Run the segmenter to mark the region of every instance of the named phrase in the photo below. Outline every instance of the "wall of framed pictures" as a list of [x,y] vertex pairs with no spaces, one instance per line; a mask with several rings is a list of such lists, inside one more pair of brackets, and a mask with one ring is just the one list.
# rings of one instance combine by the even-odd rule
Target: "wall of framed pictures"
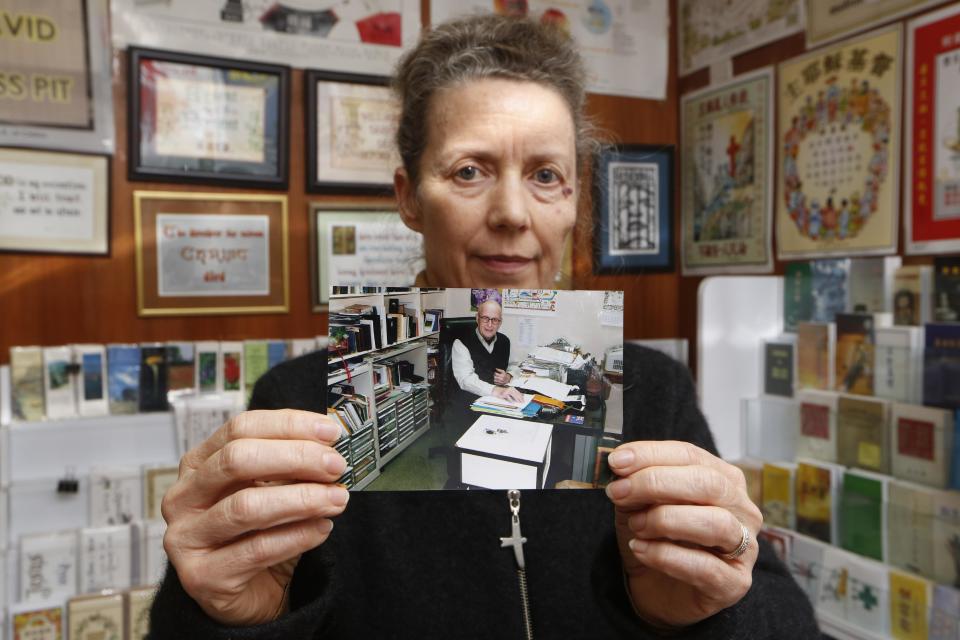
[[[264,131],[264,143],[223,149],[232,138],[211,134],[202,139],[170,138],[162,146],[143,144],[144,130],[139,127],[139,159],[131,154],[132,69],[128,49],[117,49],[110,51],[114,155],[107,157],[109,244],[101,255],[0,251],[0,365],[8,362],[11,345],[158,341],[170,339],[241,339],[251,336],[298,337],[325,333],[326,308],[318,303],[311,277],[311,208],[362,207],[371,211],[388,210],[394,204],[382,175],[373,170],[362,176],[352,169],[381,161],[382,145],[375,129],[346,155],[337,146],[336,119],[316,120],[317,108],[352,118],[350,99],[356,96],[368,98],[382,88],[384,68],[350,69],[350,77],[289,67],[283,117],[286,127],[286,187],[263,180],[254,188],[245,172],[270,149],[269,132]],[[283,195],[286,200],[289,279],[287,311],[210,315],[141,315],[137,271],[134,196],[135,192],[209,193],[241,197]],[[673,337],[679,320],[678,274],[672,272],[626,273],[622,275],[595,275],[592,249],[572,251],[572,281],[576,288],[630,290],[624,328],[625,338]],[[272,107],[251,101],[250,83],[267,83],[247,75],[243,83],[230,80],[243,68],[212,65],[196,56],[228,55],[217,48],[190,52],[183,64],[178,75],[168,77],[160,93],[140,93],[139,115],[147,105],[152,115],[139,120],[176,131],[177,121],[165,115],[157,119],[155,109],[183,103],[184,95],[203,95],[203,101],[184,117],[202,121],[205,112],[226,101],[249,112]],[[666,99],[660,102],[607,95],[592,95],[588,111],[619,140],[640,144],[674,146],[678,140],[676,73],[669,70]],[[586,196],[571,247],[593,246],[593,212]],[[191,165],[221,176],[193,184],[169,169]],[[330,146],[317,152],[318,164],[307,163],[311,141],[317,133],[330,134]],[[197,162],[197,145],[221,150],[220,162]],[[364,117],[383,117],[375,100],[368,100]],[[283,66],[291,61],[256,57],[249,61]],[[163,50],[162,42],[151,40],[133,44]],[[419,15],[423,25],[430,19],[429,2]],[[675,37],[671,33],[670,50],[675,51]],[[658,312],[648,311],[656,299]]]

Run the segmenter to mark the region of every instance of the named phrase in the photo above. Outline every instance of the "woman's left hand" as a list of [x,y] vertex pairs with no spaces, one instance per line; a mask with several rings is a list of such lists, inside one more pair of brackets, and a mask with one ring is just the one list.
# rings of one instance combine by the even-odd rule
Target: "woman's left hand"
[[[672,441],[648,441],[624,443],[608,456],[610,467],[620,478],[608,485],[606,491],[615,506],[616,534],[631,599],[637,612],[651,625],[667,629],[692,625],[738,602],[752,585],[752,570],[758,555],[756,535],[762,524],[762,514],[748,496],[743,472],[691,443]],[[736,559],[723,559],[722,555],[737,550],[743,539],[742,523],[749,533],[749,546]]]

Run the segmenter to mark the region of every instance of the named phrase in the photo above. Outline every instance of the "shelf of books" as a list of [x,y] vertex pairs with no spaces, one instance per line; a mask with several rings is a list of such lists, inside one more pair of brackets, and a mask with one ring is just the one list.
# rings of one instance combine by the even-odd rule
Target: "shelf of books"
[[338,449],[345,441],[350,444],[340,449],[350,464],[340,481],[353,490],[362,489],[377,478],[386,465],[414,443],[429,427],[430,407],[428,373],[428,358],[438,339],[440,321],[444,314],[445,292],[441,290],[368,291],[371,287],[359,287],[330,296],[330,340],[328,412],[340,421],[344,431]]
[[764,513],[766,537],[812,600],[824,631],[837,638],[957,638],[960,622],[960,418],[960,258],[937,258],[933,267],[900,266],[896,258],[859,258],[788,264],[783,299],[758,301],[756,305],[780,305],[782,325],[754,339],[759,388],[740,385],[740,422],[743,457],[735,462],[744,472],[751,496]]
[[[82,616],[85,607],[141,621],[167,563],[162,544],[165,525],[159,509],[166,490],[178,479],[178,459],[242,409],[259,376],[279,362],[320,348],[317,338],[291,340],[214,341],[36,347],[13,347],[10,366],[0,369],[0,619],[36,622],[39,628],[51,620]],[[114,590],[114,596],[100,596],[101,590]]]

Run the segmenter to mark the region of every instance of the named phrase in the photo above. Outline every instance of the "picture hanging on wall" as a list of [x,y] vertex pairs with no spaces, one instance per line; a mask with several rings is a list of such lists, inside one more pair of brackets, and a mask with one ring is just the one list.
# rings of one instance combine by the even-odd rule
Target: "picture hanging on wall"
[[204,315],[267,313],[286,313],[289,309],[289,296],[287,198],[281,195],[135,191],[134,202],[138,313],[143,316]]
[[109,156],[91,155],[3,148],[0,152],[0,252],[7,251],[100,255],[109,254],[110,223],[109,218],[110,192]]
[[921,17],[908,24],[904,197],[903,204],[906,253],[911,254],[960,252],[960,36],[960,6],[955,5]]
[[652,271],[670,271],[673,267],[672,232],[673,146],[611,145],[603,148],[598,154],[593,173],[594,187],[594,237],[595,273],[622,273]]
[[730,57],[803,30],[805,26],[803,0],[681,0],[679,4],[679,53],[680,75],[685,75],[704,67],[708,67],[717,60]]
[[902,29],[897,25],[780,63],[778,74],[778,190],[775,216],[779,259],[787,260],[816,257],[894,254],[897,249]]
[[306,75],[307,117],[307,189],[311,192],[354,192],[393,195],[393,173],[401,163],[394,139],[397,125],[398,109],[385,77],[308,71]]
[[288,153],[289,69],[285,67],[142,49],[130,48],[130,179],[204,183],[208,184],[283,189],[287,187]]
[[835,41],[857,32],[866,30],[909,13],[935,5],[943,0],[873,0],[852,2],[848,0],[805,0],[807,24],[806,35],[807,49]]
[[329,302],[330,285],[379,286],[411,286],[424,266],[421,234],[410,230],[402,221],[395,207],[382,204],[368,204],[326,202],[311,204],[310,225],[311,283],[313,311],[322,311]]
[[767,68],[683,97],[681,112],[683,152],[681,156],[682,266],[684,275],[729,272],[770,273],[773,267],[771,241],[773,194],[773,68]]
[[107,0],[4,0],[1,11],[5,21],[0,30],[0,145],[111,154],[114,150],[114,130],[111,73],[111,54]]

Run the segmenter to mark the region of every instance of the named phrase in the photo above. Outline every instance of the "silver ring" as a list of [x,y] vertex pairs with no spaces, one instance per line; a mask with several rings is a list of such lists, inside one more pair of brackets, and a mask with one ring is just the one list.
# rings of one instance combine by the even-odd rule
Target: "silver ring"
[[720,557],[725,560],[733,560],[738,558],[743,555],[749,546],[751,539],[750,533],[746,526],[742,523],[740,523],[742,531],[742,538],[740,544],[733,552],[722,554]]

